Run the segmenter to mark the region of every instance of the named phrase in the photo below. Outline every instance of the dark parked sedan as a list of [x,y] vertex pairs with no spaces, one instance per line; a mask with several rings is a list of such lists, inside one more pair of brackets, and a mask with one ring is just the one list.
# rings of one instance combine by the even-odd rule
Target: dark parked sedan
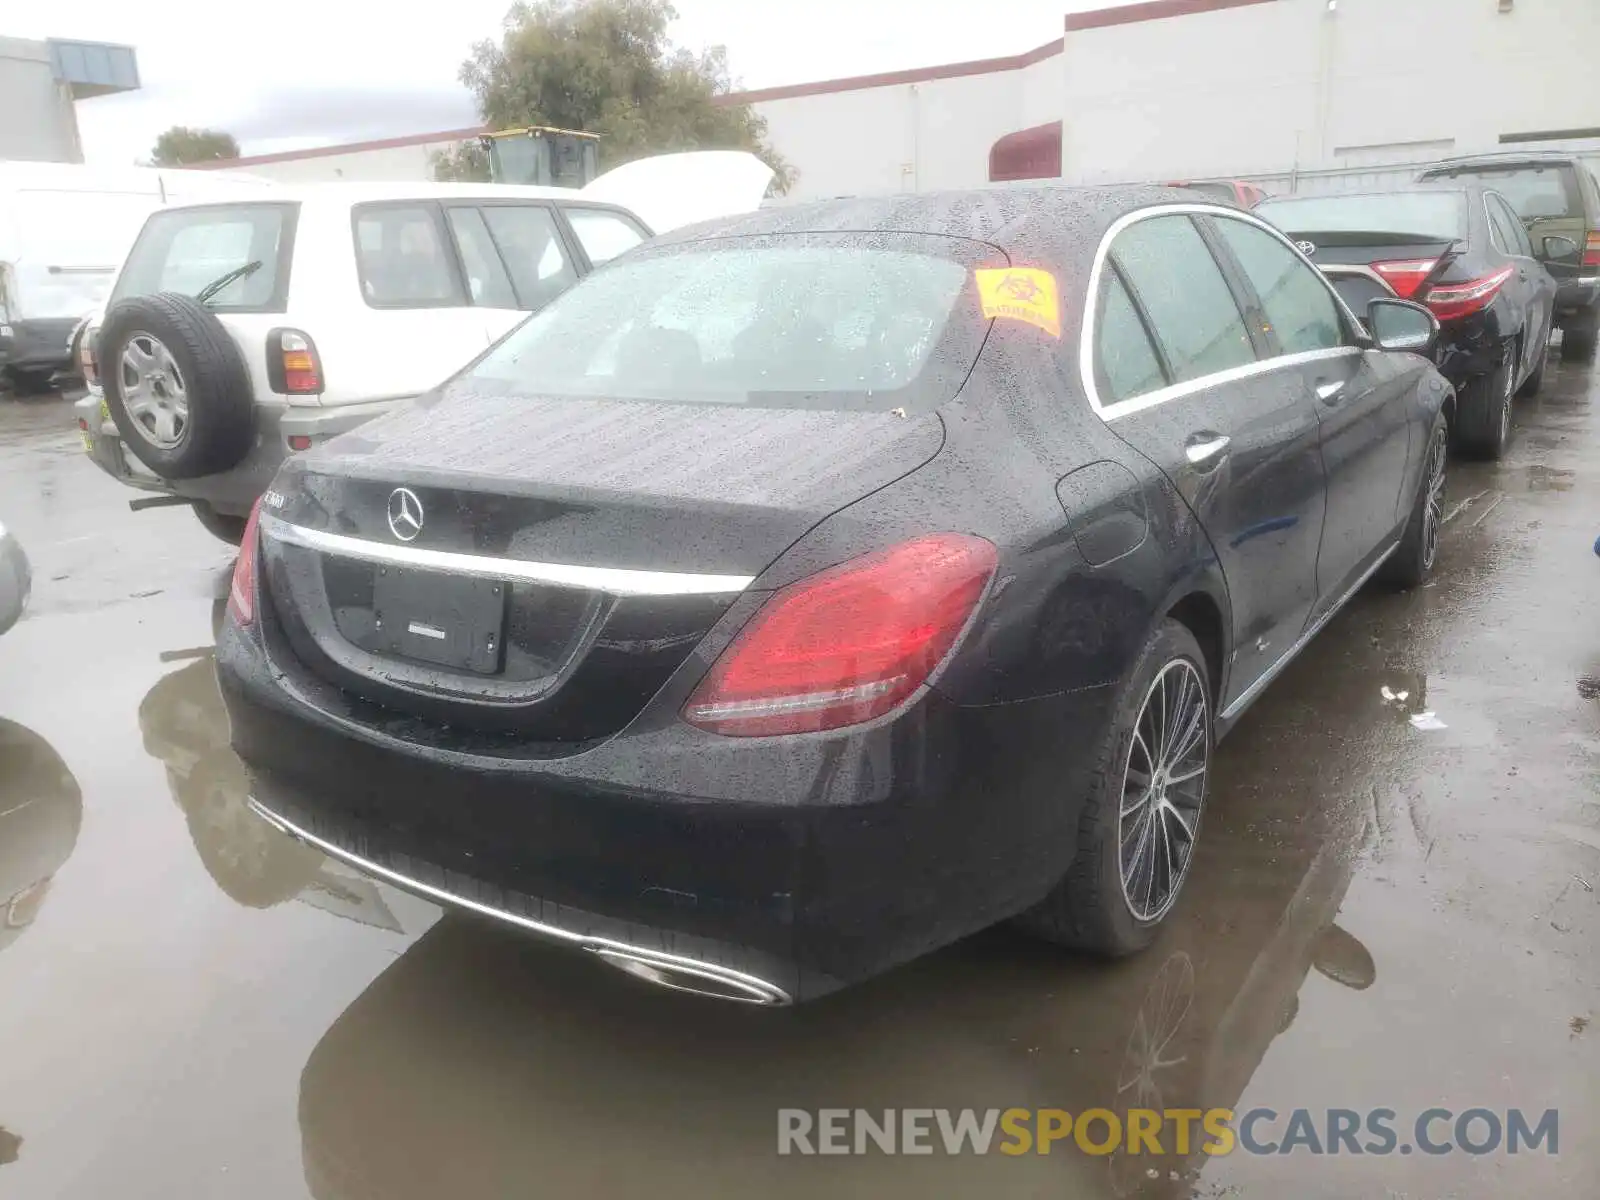
[[1541,388],[1557,293],[1556,281],[1535,257],[1526,229],[1505,197],[1469,179],[1447,184],[1428,184],[1386,192],[1267,200],[1255,212],[1285,231],[1330,276],[1342,296],[1358,311],[1374,296],[1396,296],[1426,304],[1441,321],[1438,366],[1458,390],[1454,434],[1462,448],[1487,458],[1501,458],[1509,439],[1513,396],[1535,394]]
[[764,212],[668,237],[619,259],[546,308],[433,395],[287,464],[260,506],[242,548],[216,660],[235,747],[251,771],[256,812],[283,830],[396,885],[580,947],[634,975],[666,986],[767,1005],[814,997],[1012,916],[1063,945],[1119,956],[1142,948],[1177,901],[1199,836],[1214,743],[1355,590],[1376,573],[1412,585],[1430,570],[1438,541],[1450,388],[1425,358],[1438,326],[1425,308],[1389,298],[1369,306],[1366,333],[1322,276],[1264,221],[1166,189],[1025,190],[840,201]]

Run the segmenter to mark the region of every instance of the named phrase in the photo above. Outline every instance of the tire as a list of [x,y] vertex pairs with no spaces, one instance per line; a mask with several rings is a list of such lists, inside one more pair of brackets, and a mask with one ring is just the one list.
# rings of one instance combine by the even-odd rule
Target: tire
[[250,450],[256,433],[253,394],[248,371],[239,349],[215,315],[194,299],[171,292],[121,301],[110,310],[99,334],[99,356],[106,400],[126,448],[163,479],[185,479],[220,473],[237,465]]
[[1588,362],[1594,360],[1600,337],[1600,312],[1584,313],[1572,323],[1563,327],[1562,352],[1562,362]]
[[29,369],[10,367],[6,369],[6,379],[13,393],[18,396],[40,395],[51,391],[51,383],[55,372],[52,368],[37,369]]
[[1436,418],[1425,454],[1422,475],[1411,515],[1399,546],[1382,568],[1380,576],[1384,581],[1402,589],[1414,588],[1424,582],[1435,564],[1443,523],[1443,498],[1448,456],[1448,432],[1445,417],[1441,412]]
[[1508,346],[1500,365],[1488,374],[1465,383],[1459,390],[1456,418],[1456,440],[1460,449],[1471,456],[1491,460],[1501,460],[1509,443],[1511,411],[1517,358],[1514,347]]
[[241,545],[247,518],[219,512],[209,504],[204,502],[196,502],[193,506],[194,514],[204,528],[220,540],[236,547]]
[[[1168,618],[1150,635],[1117,699],[1105,739],[1099,750],[1079,823],[1077,854],[1060,883],[1041,903],[1017,919],[1023,927],[1053,943],[1112,957],[1126,956],[1146,947],[1176,903],[1193,862],[1193,848],[1198,838],[1215,738],[1212,688],[1205,657],[1190,630]],[[1160,737],[1147,719],[1147,701],[1158,700],[1164,685],[1170,703],[1176,703],[1180,688],[1198,689],[1192,696],[1198,708],[1199,728],[1188,735],[1196,738],[1191,754],[1174,756],[1181,771],[1199,770],[1198,776],[1160,790],[1190,817],[1182,825],[1190,830],[1188,846],[1174,884],[1159,905],[1139,895],[1137,871],[1131,889],[1124,881],[1122,845],[1125,831],[1135,844],[1148,807],[1123,818],[1124,798],[1130,786],[1138,794],[1141,790],[1138,769],[1145,737]],[[1177,830],[1165,812],[1156,811],[1166,830]],[[1176,723],[1188,726],[1188,719],[1181,715]],[[1165,757],[1156,753],[1158,770]]]

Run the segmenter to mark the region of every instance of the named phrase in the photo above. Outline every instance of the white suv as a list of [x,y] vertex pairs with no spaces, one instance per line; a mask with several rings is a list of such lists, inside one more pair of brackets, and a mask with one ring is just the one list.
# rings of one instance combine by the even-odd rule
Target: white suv
[[75,406],[87,450],[103,469],[133,487],[166,494],[152,503],[191,504],[205,527],[237,544],[250,508],[288,454],[305,450],[439,384],[588,272],[659,231],[759,207],[772,172],[754,156],[736,152],[698,152],[641,160],[608,173],[581,190],[469,184],[332,184],[280,188],[231,202],[166,208],[150,216],[122,266],[106,307],[81,341],[89,395]]

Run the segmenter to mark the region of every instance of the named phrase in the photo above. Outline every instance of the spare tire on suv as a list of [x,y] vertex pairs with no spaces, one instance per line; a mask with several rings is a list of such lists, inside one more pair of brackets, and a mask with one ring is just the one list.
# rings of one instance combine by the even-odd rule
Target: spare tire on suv
[[97,355],[107,404],[126,448],[162,479],[186,479],[217,473],[234,467],[246,456],[256,438],[253,391],[244,357],[216,316],[199,301],[181,294],[166,292],[120,301],[109,310],[98,334]]

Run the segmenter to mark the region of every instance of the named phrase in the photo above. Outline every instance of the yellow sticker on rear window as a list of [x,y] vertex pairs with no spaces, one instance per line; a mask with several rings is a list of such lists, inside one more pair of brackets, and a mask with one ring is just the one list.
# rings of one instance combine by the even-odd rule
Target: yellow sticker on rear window
[[976,269],[975,276],[984,315],[988,318],[1008,318],[1036,326],[1058,339],[1061,335],[1060,302],[1057,281],[1049,271],[1035,268]]

